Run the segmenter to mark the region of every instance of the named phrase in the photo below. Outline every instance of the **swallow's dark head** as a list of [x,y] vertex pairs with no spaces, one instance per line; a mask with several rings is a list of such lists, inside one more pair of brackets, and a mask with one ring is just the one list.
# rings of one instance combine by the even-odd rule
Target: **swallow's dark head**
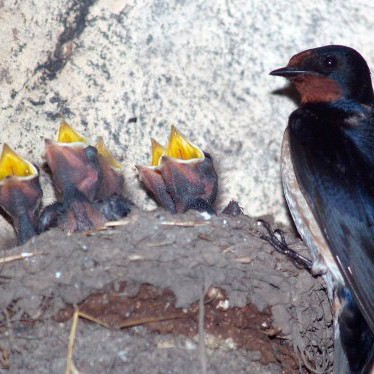
[[331,45],[307,50],[297,54],[291,58],[287,66],[273,71],[269,74],[287,78],[295,85],[301,96],[302,103],[319,102],[333,102],[343,98],[356,101],[360,103],[369,105],[373,104],[374,99],[369,67],[363,57],[355,50],[348,47],[337,45]]

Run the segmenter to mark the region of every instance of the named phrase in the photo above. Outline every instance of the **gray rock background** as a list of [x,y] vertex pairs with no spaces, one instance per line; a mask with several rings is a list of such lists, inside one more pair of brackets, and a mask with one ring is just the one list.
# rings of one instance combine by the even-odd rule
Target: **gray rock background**
[[[0,107],[1,143],[6,142],[23,155],[37,164],[42,164],[43,138],[54,138],[60,121],[63,117],[88,137],[102,136],[123,163],[129,194],[140,207],[151,208],[152,204],[138,185],[134,164],[148,164],[150,157],[149,147],[151,135],[165,144],[171,123],[175,125],[194,142],[214,156],[220,176],[220,204],[224,205],[232,198],[239,200],[249,215],[273,214],[278,221],[289,222],[280,184],[279,161],[281,139],[289,114],[296,105],[289,99],[272,93],[286,84],[282,79],[268,76],[269,71],[286,64],[292,55],[304,49],[332,43],[349,45],[360,51],[366,58],[370,66],[374,66],[374,45],[371,34],[374,16],[374,6],[372,1],[304,1],[208,0],[204,1],[122,0],[27,0],[15,2],[0,0]],[[51,188],[46,186],[46,202],[53,200]],[[3,222],[1,236],[5,238],[9,225]]]

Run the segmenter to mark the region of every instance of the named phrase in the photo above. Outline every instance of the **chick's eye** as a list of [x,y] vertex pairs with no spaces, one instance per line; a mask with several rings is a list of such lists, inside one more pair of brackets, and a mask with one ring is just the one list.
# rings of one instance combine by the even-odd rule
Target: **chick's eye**
[[335,68],[337,65],[337,61],[335,57],[331,56],[325,56],[322,61],[323,65],[327,68]]

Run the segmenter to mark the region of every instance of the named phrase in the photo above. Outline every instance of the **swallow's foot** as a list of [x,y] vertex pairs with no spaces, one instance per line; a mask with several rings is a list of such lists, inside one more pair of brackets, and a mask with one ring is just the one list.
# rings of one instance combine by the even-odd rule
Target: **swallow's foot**
[[289,247],[286,242],[283,231],[279,229],[273,230],[270,225],[270,224],[262,220],[258,220],[258,223],[264,227],[268,235],[262,234],[261,233],[260,238],[268,242],[277,252],[282,254],[288,257],[293,263],[296,267],[301,269],[305,269],[311,272],[313,264],[311,260],[301,255]]

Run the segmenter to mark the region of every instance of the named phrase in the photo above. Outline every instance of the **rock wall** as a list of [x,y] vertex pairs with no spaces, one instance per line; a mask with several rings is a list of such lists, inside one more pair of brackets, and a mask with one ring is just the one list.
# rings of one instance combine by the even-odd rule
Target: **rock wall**
[[[135,164],[148,164],[150,157],[150,136],[166,143],[170,125],[174,124],[195,143],[214,156],[220,175],[220,203],[225,205],[231,198],[238,199],[248,215],[273,214],[279,221],[289,222],[280,184],[279,161],[281,139],[289,114],[296,105],[288,98],[273,92],[287,85],[284,80],[267,75],[273,69],[285,65],[290,57],[301,50],[331,43],[349,45],[360,51],[367,59],[369,65],[374,66],[374,47],[371,36],[374,7],[369,1],[329,1],[271,2],[251,0],[213,0],[199,1],[73,0],[4,2],[0,2],[1,31],[0,66],[0,110],[1,143],[6,142],[35,163],[42,164],[43,138],[54,138],[60,121],[63,117],[90,138],[101,134],[124,165],[129,194],[140,207],[151,208],[152,204],[138,185]],[[54,199],[51,189],[46,186],[46,201]]]

